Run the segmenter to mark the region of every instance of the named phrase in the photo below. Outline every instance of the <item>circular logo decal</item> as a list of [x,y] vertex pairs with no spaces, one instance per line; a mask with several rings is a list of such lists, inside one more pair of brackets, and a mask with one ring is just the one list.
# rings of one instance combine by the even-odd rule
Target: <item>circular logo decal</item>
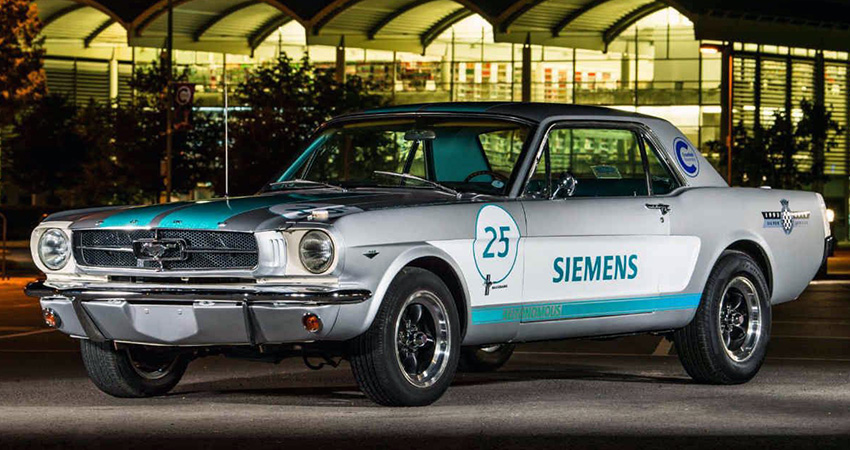
[[516,222],[508,211],[501,207],[494,205],[485,205],[480,209],[476,219],[475,232],[475,239],[473,243],[473,254],[476,267],[482,279],[494,283],[500,283],[508,277],[513,269],[517,258],[520,233]]
[[182,106],[188,105],[192,99],[192,91],[190,87],[184,85],[185,86],[178,87],[176,95],[176,103]]
[[699,160],[696,152],[687,142],[687,141],[681,138],[676,138],[673,143],[677,160],[680,166],[688,177],[696,177],[699,173]]

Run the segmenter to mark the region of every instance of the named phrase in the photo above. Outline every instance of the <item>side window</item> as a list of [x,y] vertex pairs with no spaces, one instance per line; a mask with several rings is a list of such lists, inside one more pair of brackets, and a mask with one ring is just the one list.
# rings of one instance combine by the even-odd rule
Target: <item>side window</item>
[[663,164],[659,156],[659,152],[652,144],[649,140],[644,140],[647,157],[648,168],[651,179],[652,191],[653,195],[664,195],[672,191],[678,187],[679,183],[669,170],[667,166]]
[[509,129],[490,131],[479,134],[478,139],[490,165],[490,169],[506,178],[510,176],[522,151],[527,135],[527,129],[523,128],[511,128]]
[[526,195],[537,197],[547,197],[557,190],[558,183],[566,176],[571,175],[577,182],[573,197],[605,197],[646,196],[648,192],[638,138],[634,132],[624,129],[586,128],[563,128],[552,130],[548,137],[547,145],[527,188]]

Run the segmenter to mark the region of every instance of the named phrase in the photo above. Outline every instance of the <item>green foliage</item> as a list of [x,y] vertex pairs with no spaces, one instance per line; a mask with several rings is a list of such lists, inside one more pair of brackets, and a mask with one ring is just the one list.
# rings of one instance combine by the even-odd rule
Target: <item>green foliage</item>
[[[824,184],[828,179],[825,164],[826,154],[836,146],[835,139],[846,131],[832,118],[832,112],[823,105],[813,103],[805,99],[800,103],[801,119],[795,124],[787,110],[775,113],[770,127],[757,129],[750,133],[741,122],[733,128],[732,145],[732,185],[756,187],[765,185],[784,189],[800,189],[806,186],[817,192],[822,192]],[[719,168],[727,167],[727,148],[722,143],[716,141],[707,143],[710,151],[720,153]],[[804,166],[801,162],[807,155],[810,162]]]
[[[767,184],[772,178],[772,173],[769,155],[764,150],[763,146],[752,137],[741,122],[733,128],[732,140],[733,158],[732,184],[738,186],[759,186]],[[720,167],[725,168],[728,163],[728,153],[724,146],[714,143],[709,144],[717,147],[720,154]]]
[[43,38],[39,36],[41,31],[41,24],[35,2],[31,0],[0,0],[0,127],[11,123],[22,104],[37,100],[43,96],[46,88],[43,67]]
[[71,187],[78,183],[81,167],[87,148],[86,143],[76,132],[76,107],[61,96],[46,96],[27,111],[17,117],[15,127],[17,131],[6,147],[4,154],[4,166],[14,168],[6,171],[7,176],[18,185],[33,193],[47,193],[49,198],[69,192]]
[[826,169],[825,162],[826,154],[838,145],[830,135],[837,136],[843,134],[844,130],[832,117],[832,112],[823,105],[803,100],[801,103],[802,117],[796,128],[795,135],[800,146],[800,150],[811,155],[812,163],[811,170],[802,176],[802,181],[812,186],[813,190],[823,193],[823,186],[828,179],[825,173]]
[[[161,166],[165,156],[166,100],[167,73],[160,62],[138,68],[131,83],[135,93],[133,103],[109,104],[90,103],[79,108],[60,97],[50,96],[36,102],[15,126],[16,137],[6,159],[18,185],[33,193],[50,193],[54,203],[59,200],[65,205],[155,203],[164,188]],[[255,193],[274,173],[282,169],[301,151],[315,129],[333,115],[383,105],[382,97],[369,93],[375,87],[354,76],[341,84],[327,71],[316,68],[306,58],[297,62],[283,56],[271,65],[263,66],[248,73],[237,89],[238,100],[246,107],[230,116],[232,193]],[[224,192],[224,123],[222,113],[204,113],[195,111],[192,128],[174,132],[173,180],[175,192],[189,192],[200,183],[212,181],[219,195]],[[178,81],[189,79],[188,70],[174,77]]]
[[[272,64],[262,66],[247,74],[236,90],[240,103],[248,108],[233,115],[232,127],[234,140],[231,155],[231,192],[238,194],[249,194],[254,192],[296,157],[303,148],[315,129],[331,117],[348,112],[376,107],[385,104],[382,96],[371,93],[377,87],[357,77],[350,77],[343,83],[338,82],[331,71],[317,68],[306,57],[297,62],[283,54]],[[221,183],[216,183],[216,190],[221,193]]]

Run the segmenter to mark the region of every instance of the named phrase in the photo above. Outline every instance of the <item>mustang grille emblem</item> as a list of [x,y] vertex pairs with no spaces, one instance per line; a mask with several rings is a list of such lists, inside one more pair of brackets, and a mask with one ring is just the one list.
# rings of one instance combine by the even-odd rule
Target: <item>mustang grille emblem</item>
[[144,239],[135,241],[134,240],[133,247],[134,254],[139,261],[178,261],[186,259],[187,256],[185,248],[185,241],[178,239]]

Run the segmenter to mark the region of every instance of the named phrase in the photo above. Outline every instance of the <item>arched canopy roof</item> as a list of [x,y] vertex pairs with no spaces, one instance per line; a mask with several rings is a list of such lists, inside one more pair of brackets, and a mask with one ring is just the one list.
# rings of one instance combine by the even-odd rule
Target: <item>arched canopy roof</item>
[[602,50],[621,33],[632,24],[652,13],[668,7],[668,3],[656,0],[538,0],[527,2],[499,23],[496,40],[523,43],[527,40],[534,44],[595,49]]
[[[344,35],[346,46],[421,52],[440,34],[462,19],[477,14],[493,25],[496,41],[585,48],[602,50],[617,36],[637,20],[668,6],[674,7],[694,22],[696,38],[844,50],[850,49],[850,4],[840,0],[808,0],[805,8],[791,0],[582,0],[174,0],[175,48],[248,54],[283,24],[294,20],[304,27],[308,44],[337,45]],[[167,0],[36,0],[48,39],[89,45],[102,42],[126,42],[135,46],[161,47],[165,41]]]

